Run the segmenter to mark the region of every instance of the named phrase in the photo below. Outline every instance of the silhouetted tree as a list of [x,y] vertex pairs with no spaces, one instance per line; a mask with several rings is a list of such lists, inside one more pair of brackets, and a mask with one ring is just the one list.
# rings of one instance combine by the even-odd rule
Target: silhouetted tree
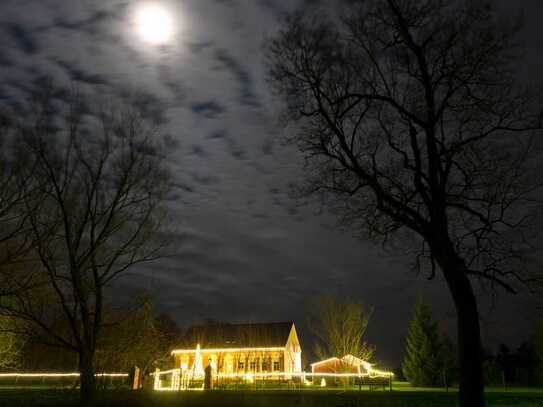
[[[75,91],[67,94],[48,84],[38,90],[27,115],[18,121],[18,147],[34,166],[21,173],[24,202],[22,210],[26,221],[28,239],[32,240],[32,249],[25,260],[24,273],[11,272],[7,275],[15,281],[33,272],[32,287],[16,291],[0,300],[0,309],[3,314],[21,322],[15,329],[37,341],[78,353],[82,402],[91,404],[95,394],[94,357],[103,326],[103,314],[110,284],[134,266],[161,257],[165,241],[157,236],[163,228],[164,213],[162,206],[168,190],[169,178],[162,159],[156,133],[145,118],[127,103],[115,108],[103,106],[93,110],[85,97]],[[66,330],[57,330],[59,318],[68,326]]]
[[494,359],[495,363],[499,370],[499,384],[508,385],[514,384],[517,385],[531,386],[541,384],[541,362],[538,355],[537,343],[533,344],[528,342],[523,342],[515,351],[511,351],[505,344],[501,344]]
[[301,195],[318,194],[331,204],[345,223],[356,230],[387,241],[395,235],[418,249],[417,265],[429,265],[429,277],[433,278],[438,267],[442,272],[456,307],[458,326],[460,406],[484,407],[481,342],[477,302],[471,279],[475,278],[514,293],[520,284],[539,282],[524,260],[539,214],[534,194],[541,186],[541,171],[537,172],[542,123],[540,94],[517,87],[516,77],[519,54],[515,40],[517,26],[501,23],[488,2],[460,0],[369,0],[344,2],[344,12],[335,13],[337,6],[320,14],[290,16],[279,33],[268,42],[269,75],[271,83],[286,103],[284,119],[296,123],[296,131],[290,139],[305,154],[307,177],[300,187]]
[[[13,270],[21,268],[21,258],[29,248],[32,241],[28,237],[26,233],[27,221],[26,211],[22,210],[24,203],[25,194],[32,194],[34,189],[30,187],[27,174],[31,172],[35,164],[32,157],[25,156],[19,149],[20,142],[17,132],[17,124],[12,112],[0,106],[0,271],[8,269]],[[32,284],[33,277],[31,273],[25,273],[26,278],[13,279],[9,273],[0,272],[0,296],[7,295]]]
[[363,339],[372,313],[372,309],[367,309],[362,303],[338,298],[331,296],[322,296],[310,303],[307,310],[308,326],[317,340],[314,351],[317,357],[324,359],[335,357],[341,358],[346,355],[352,355],[366,361],[370,361],[375,350],[374,346],[370,345]]
[[11,330],[12,321],[9,317],[0,316],[0,369],[8,369],[17,367],[20,363],[22,358],[22,352],[24,345],[24,338],[22,338]]
[[430,307],[420,296],[415,305],[413,316],[406,341],[406,354],[402,365],[403,375],[413,386],[438,386],[442,381],[443,348],[438,329],[438,323],[433,317]]
[[541,365],[541,361],[538,355],[536,345],[529,342],[523,342],[517,349],[515,353],[515,359],[514,380],[516,384],[528,386],[540,385],[542,376]]
[[177,338],[175,333],[178,329],[174,322],[156,314],[151,296],[145,296],[138,302],[141,302],[135,310],[125,310],[105,312],[103,317],[104,323],[103,332],[98,343],[95,358],[95,367],[101,371],[113,371],[128,372],[133,365],[138,366],[144,374],[152,371],[154,367],[163,365],[172,358],[170,354]]

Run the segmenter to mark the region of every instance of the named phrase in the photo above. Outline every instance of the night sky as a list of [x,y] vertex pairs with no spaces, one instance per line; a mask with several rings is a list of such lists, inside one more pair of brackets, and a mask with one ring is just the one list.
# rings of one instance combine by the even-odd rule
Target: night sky
[[[75,81],[116,95],[143,94],[151,102],[146,109],[161,125],[161,132],[165,137],[175,185],[168,201],[174,232],[175,255],[131,273],[117,283],[113,294],[122,301],[145,292],[153,294],[158,308],[170,314],[182,327],[206,319],[239,322],[295,321],[301,328],[304,322],[304,305],[313,297],[325,292],[354,298],[375,307],[367,339],[377,346],[377,360],[393,366],[399,363],[412,305],[418,293],[423,294],[431,303],[445,330],[453,334],[455,317],[448,291],[440,278],[431,281],[410,271],[410,261],[403,253],[353,238],[349,231],[338,228],[333,217],[316,202],[296,202],[289,197],[289,188],[302,178],[302,159],[296,149],[281,142],[285,131],[276,120],[280,108],[266,82],[262,44],[266,35],[273,35],[283,14],[299,8],[316,7],[324,1],[292,0],[155,0],[171,12],[175,28],[174,38],[161,46],[143,41],[133,20],[139,8],[150,1],[102,0],[0,0],[0,102],[12,104],[24,98],[32,82],[47,74],[63,86]],[[482,319],[483,339],[490,347],[502,342],[516,345],[530,336],[530,315],[526,297],[501,294],[496,301],[483,292]],[[526,24],[521,36],[526,48],[526,60],[519,61],[519,78],[530,84],[540,79],[543,68],[543,0],[496,0],[505,19],[524,11]]]

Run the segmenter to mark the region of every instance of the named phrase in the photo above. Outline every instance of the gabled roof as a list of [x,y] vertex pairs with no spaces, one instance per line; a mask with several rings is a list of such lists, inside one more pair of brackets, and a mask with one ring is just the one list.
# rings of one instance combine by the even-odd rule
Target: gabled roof
[[330,358],[316,362],[310,364],[310,366],[317,366],[317,365],[329,363],[334,362],[342,362],[340,361],[342,360],[337,357],[332,357]]
[[313,368],[320,365],[325,364],[337,364],[342,363],[350,366],[363,368],[366,372],[373,371],[377,372],[379,371],[373,368],[373,364],[354,356],[349,353],[341,358],[336,357],[332,357],[327,359],[312,363],[311,366]]
[[188,329],[181,345],[182,349],[195,349],[198,343],[203,349],[218,348],[242,348],[283,347],[286,345],[291,330],[293,326],[293,322],[277,322],[275,323],[230,324],[222,323],[194,326]]

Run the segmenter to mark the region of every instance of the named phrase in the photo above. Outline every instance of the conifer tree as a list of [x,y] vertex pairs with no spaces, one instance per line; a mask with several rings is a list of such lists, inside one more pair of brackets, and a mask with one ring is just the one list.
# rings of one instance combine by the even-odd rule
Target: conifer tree
[[438,330],[438,324],[433,318],[431,310],[429,306],[420,296],[415,305],[413,318],[410,325],[406,342],[406,354],[402,366],[403,373],[406,379],[414,386],[433,386],[441,384],[442,347]]

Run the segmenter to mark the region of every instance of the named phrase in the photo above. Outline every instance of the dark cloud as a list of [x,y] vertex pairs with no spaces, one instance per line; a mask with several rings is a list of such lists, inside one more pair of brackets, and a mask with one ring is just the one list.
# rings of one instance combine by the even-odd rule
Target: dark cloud
[[195,191],[194,187],[184,182],[180,181],[176,181],[172,183],[172,186],[174,190],[177,189],[181,190],[185,192],[191,193],[195,192]]
[[228,153],[237,160],[245,160],[248,158],[248,154],[246,148],[236,141],[231,135],[227,133],[227,134],[224,138],[227,148]]
[[109,81],[107,80],[106,76],[98,74],[89,73],[78,67],[76,63],[72,63],[62,60],[57,59],[53,61],[65,71],[68,77],[73,81],[80,82],[90,85],[109,85]]
[[168,122],[166,115],[168,106],[165,100],[157,96],[156,94],[141,90],[133,91],[132,88],[124,87],[117,87],[116,90],[119,98],[126,101],[139,110],[143,117],[145,117],[150,120],[155,124],[164,125]]
[[188,45],[192,53],[197,54],[198,54],[207,49],[209,49],[213,47],[214,43],[211,41],[205,41],[203,42],[190,42]]
[[273,154],[274,146],[275,145],[274,138],[270,137],[269,137],[265,139],[262,145],[262,153],[265,155],[269,155]]
[[195,145],[197,144],[193,145],[192,145],[190,149],[190,153],[193,155],[195,155],[201,158],[205,158],[207,155],[206,151],[205,150],[201,145]]
[[211,175],[204,175],[192,174],[192,179],[199,184],[201,184],[205,186],[208,186],[219,183],[220,181],[219,177]]
[[7,68],[13,66],[13,62],[11,61],[9,53],[5,49],[1,52],[0,53],[0,66]]
[[222,130],[215,131],[211,133],[208,137],[210,139],[223,139],[227,137],[228,133],[229,132],[225,129],[220,129]]
[[5,31],[15,44],[16,47],[25,53],[29,55],[33,55],[38,53],[40,49],[35,36],[30,30],[26,29],[20,25],[16,24],[8,24],[3,27]]
[[89,10],[87,16],[80,18],[70,18],[70,16],[64,15],[56,17],[52,25],[44,28],[45,30],[58,29],[73,31],[77,33],[85,33],[94,36],[106,35],[105,29],[111,32],[114,23],[120,23],[126,19],[126,10],[129,2],[112,2],[112,6],[105,8],[93,9]]
[[87,17],[82,19],[69,20],[64,17],[60,17],[55,20],[54,25],[55,27],[68,30],[81,31],[93,34],[97,34],[97,27],[102,24],[113,18],[115,14],[105,10],[98,10],[93,13]]
[[222,114],[226,109],[221,105],[217,102],[213,100],[194,104],[191,107],[193,112],[205,118],[212,119],[216,118]]
[[238,81],[239,89],[239,102],[243,105],[254,107],[259,107],[260,103],[256,94],[254,82],[250,73],[237,59],[224,49],[220,49],[216,51],[215,57],[234,77]]
[[180,143],[179,142],[175,137],[170,134],[165,134],[163,137],[163,141],[166,148],[171,152],[178,149],[180,147]]
[[260,162],[256,160],[254,160],[250,162],[249,165],[256,170],[259,174],[264,175],[269,175],[270,173],[270,171],[268,167],[264,165]]

